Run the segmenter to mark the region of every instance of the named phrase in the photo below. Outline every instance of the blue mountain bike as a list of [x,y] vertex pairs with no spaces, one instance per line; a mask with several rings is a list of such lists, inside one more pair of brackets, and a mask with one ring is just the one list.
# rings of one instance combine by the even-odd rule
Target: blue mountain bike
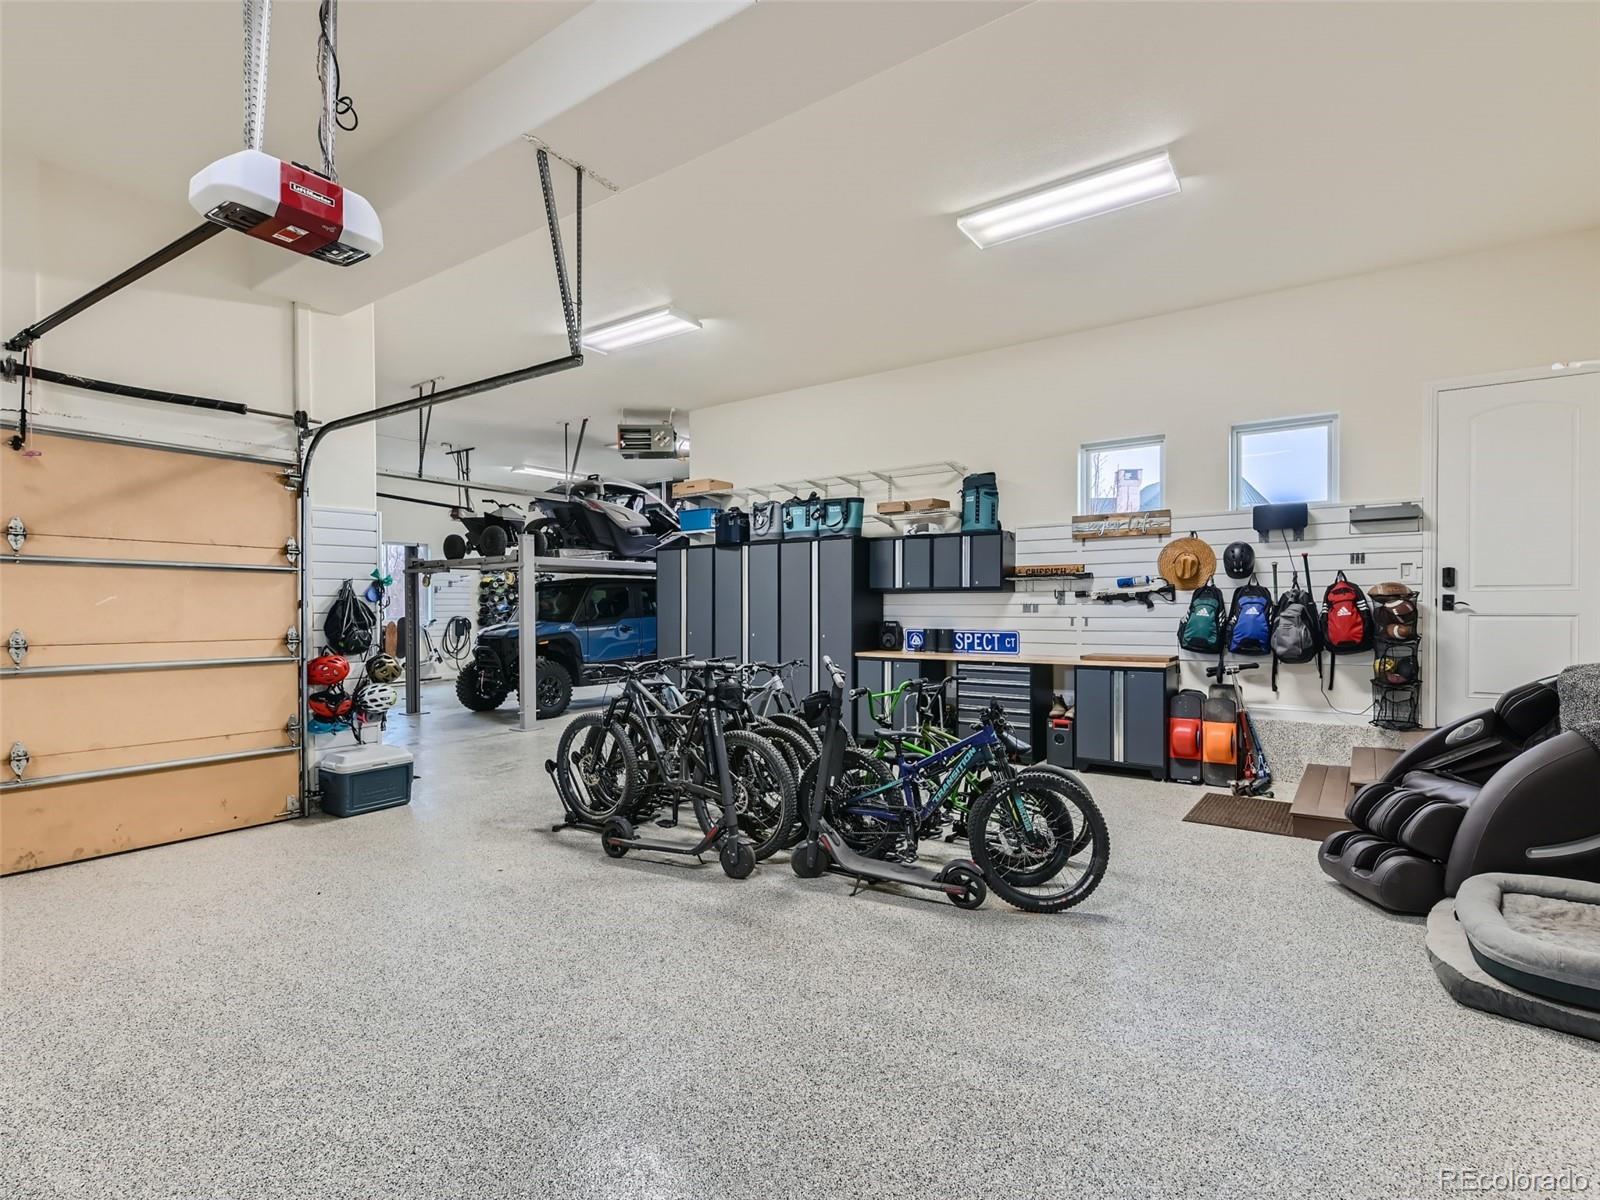
[[825,801],[829,822],[855,851],[871,856],[914,861],[922,835],[942,829],[942,807],[970,775],[987,771],[991,782],[968,812],[966,824],[970,850],[990,889],[1016,907],[1035,912],[1056,912],[1082,902],[1099,886],[1109,859],[1109,832],[1103,817],[1086,788],[1075,777],[1016,769],[1005,751],[1016,744],[999,705],[992,703],[970,735],[929,755],[908,756],[903,743],[918,738],[918,731],[882,731],[878,736],[894,742],[893,777],[883,778],[883,763],[860,753],[846,758],[845,768]]

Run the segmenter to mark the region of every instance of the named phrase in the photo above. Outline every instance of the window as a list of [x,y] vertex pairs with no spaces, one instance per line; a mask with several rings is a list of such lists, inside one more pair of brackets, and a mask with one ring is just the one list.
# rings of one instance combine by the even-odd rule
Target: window
[[1337,417],[1329,415],[1237,425],[1232,428],[1230,507],[1242,510],[1263,503],[1324,502],[1338,499]]
[[654,585],[647,585],[635,584],[633,589],[634,601],[633,615],[641,617],[655,617],[657,613],[655,592]]
[[1164,438],[1154,437],[1084,444],[1080,453],[1079,490],[1079,514],[1146,511],[1163,508]]
[[[404,614],[406,592],[405,574],[406,552],[409,547],[414,547],[419,558],[425,559],[429,557],[429,545],[385,542],[383,546],[383,573],[391,578],[393,583],[385,590],[383,619],[387,620],[387,612],[391,605],[395,606],[398,613]],[[431,587],[424,586],[421,590],[421,601],[424,625],[431,621],[433,613],[433,592]]]
[[563,623],[573,621],[579,603],[587,594],[587,584],[582,581],[567,581],[549,585],[537,586],[537,620]]
[[583,625],[606,624],[620,620],[627,615],[629,600],[629,589],[626,583],[596,583],[590,589],[586,600],[580,607],[576,623]]

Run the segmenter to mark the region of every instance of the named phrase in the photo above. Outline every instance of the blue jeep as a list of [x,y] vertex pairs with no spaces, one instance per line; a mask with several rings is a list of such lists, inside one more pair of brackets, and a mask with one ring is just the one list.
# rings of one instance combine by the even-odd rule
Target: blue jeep
[[[540,582],[537,589],[538,718],[558,716],[568,708],[573,686],[593,681],[594,667],[655,657],[656,649],[655,580],[568,576],[552,582]],[[456,694],[463,705],[475,712],[496,709],[519,685],[519,627],[513,622],[490,626],[480,629],[472,660],[457,677]]]

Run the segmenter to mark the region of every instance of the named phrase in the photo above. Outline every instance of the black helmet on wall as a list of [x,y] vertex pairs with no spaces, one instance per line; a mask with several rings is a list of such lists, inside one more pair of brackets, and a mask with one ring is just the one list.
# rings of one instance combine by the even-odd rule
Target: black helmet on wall
[[1241,579],[1249,577],[1254,569],[1254,550],[1248,543],[1236,541],[1227,547],[1223,555],[1223,563],[1226,573],[1230,578]]

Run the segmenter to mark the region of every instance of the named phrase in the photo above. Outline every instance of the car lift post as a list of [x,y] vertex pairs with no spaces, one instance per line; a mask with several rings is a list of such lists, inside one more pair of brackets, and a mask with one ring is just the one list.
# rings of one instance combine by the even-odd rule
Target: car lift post
[[405,712],[409,717],[421,714],[421,676],[422,672],[421,649],[422,624],[421,619],[422,574],[413,568],[419,557],[417,545],[408,545],[405,552],[406,567],[405,578],[405,644],[402,650],[405,656]]
[[538,572],[533,568],[537,558],[536,535],[526,522],[519,539],[518,592],[518,685],[519,713],[517,727],[518,732],[531,732],[538,719],[537,670],[537,622],[534,617],[538,610],[537,598]]

